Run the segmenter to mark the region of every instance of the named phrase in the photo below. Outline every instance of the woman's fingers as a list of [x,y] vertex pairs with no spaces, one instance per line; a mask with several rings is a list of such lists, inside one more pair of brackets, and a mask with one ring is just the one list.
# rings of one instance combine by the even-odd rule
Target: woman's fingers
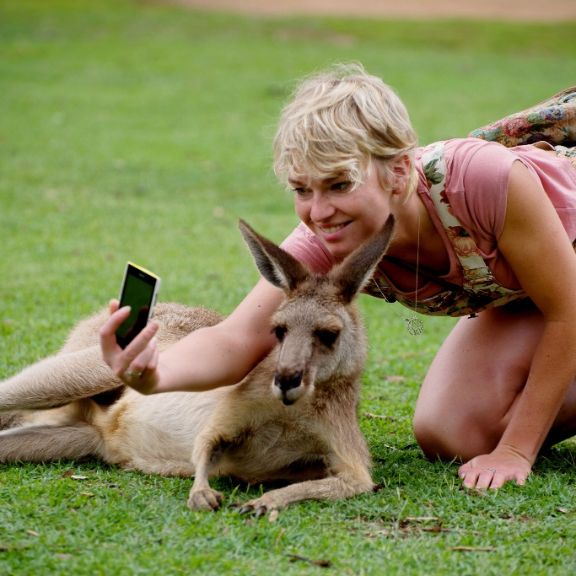
[[150,392],[155,387],[157,379],[156,369],[158,362],[158,355],[156,343],[153,339],[158,330],[158,325],[151,321],[134,339],[124,350],[120,347],[116,339],[116,332],[122,323],[129,316],[130,310],[129,306],[118,309],[118,301],[114,300],[109,303],[110,316],[100,330],[100,342],[103,358],[117,376],[126,384],[143,392]]
[[485,469],[487,468],[478,470],[473,473],[469,473],[466,475],[463,483],[466,488],[474,488],[480,490],[484,490],[489,488],[496,489],[502,486],[506,480],[504,476],[494,469]]
[[[124,353],[125,362],[128,362],[127,367],[120,376],[123,381],[131,387],[144,394],[148,394],[153,393],[157,386],[158,382],[158,373],[157,369],[159,354],[154,336],[158,328],[157,324],[149,324],[133,342],[129,345]],[[133,359],[132,356],[135,352],[137,354]],[[145,346],[143,350],[141,346]]]
[[112,301],[109,307],[111,315],[101,328],[99,333],[100,339],[100,343],[104,359],[111,368],[116,372],[115,359],[122,350],[118,344],[116,338],[116,331],[124,321],[128,318],[130,311],[130,307],[124,307],[119,310],[117,301]]
[[497,489],[501,487],[509,481],[514,481],[519,485],[524,485],[531,471],[531,464],[525,459],[515,454],[495,451],[491,454],[478,456],[468,462],[460,467],[458,473],[463,482],[464,487],[471,489],[483,490],[488,489]]
[[153,324],[149,324],[133,341],[126,349],[124,353],[125,361],[127,364],[126,372],[130,371],[134,374],[141,376],[147,370],[153,370],[156,366],[153,361],[157,351],[156,344],[154,337],[157,330],[157,325]]

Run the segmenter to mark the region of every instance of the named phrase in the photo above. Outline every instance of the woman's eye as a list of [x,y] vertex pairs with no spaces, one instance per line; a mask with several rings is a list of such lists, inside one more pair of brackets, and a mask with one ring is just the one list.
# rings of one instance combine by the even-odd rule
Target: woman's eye
[[295,187],[291,189],[293,190],[293,192],[299,197],[306,197],[309,193],[308,189],[307,189],[303,187]]
[[352,182],[346,181],[338,181],[340,182],[333,183],[330,187],[332,191],[339,192],[344,192],[350,189],[351,183]]

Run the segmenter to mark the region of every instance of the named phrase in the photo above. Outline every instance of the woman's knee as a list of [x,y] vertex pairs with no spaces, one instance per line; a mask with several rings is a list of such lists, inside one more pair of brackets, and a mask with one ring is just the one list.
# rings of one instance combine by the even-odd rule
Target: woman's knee
[[452,451],[452,448],[447,440],[445,431],[442,430],[442,425],[439,420],[434,418],[429,414],[420,414],[417,412],[414,417],[413,424],[413,431],[417,442],[426,457],[432,460],[440,458],[445,459],[450,459],[455,457]]
[[493,450],[497,444],[500,432],[493,430],[488,426],[483,426],[473,420],[468,419],[464,421],[453,414],[436,414],[417,412],[412,423],[415,437],[426,458],[433,460],[438,459],[451,460],[455,459],[467,460],[481,454],[487,453]]

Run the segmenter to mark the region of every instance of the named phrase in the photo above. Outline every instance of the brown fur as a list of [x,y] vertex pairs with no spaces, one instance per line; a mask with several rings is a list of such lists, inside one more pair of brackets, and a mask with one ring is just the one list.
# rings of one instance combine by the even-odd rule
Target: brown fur
[[[215,509],[221,505],[221,495],[209,486],[208,478],[227,474],[249,483],[283,480],[295,483],[268,492],[245,505],[243,510],[274,514],[288,504],[305,499],[339,499],[372,490],[369,452],[356,420],[359,380],[365,359],[366,346],[363,329],[353,299],[384,253],[392,228],[392,220],[379,235],[324,278],[309,274],[298,262],[243,223],[240,227],[263,276],[286,292],[286,299],[272,320],[281,342],[240,384],[204,392],[168,393],[146,396],[123,386],[101,359],[97,331],[108,316],[105,310],[79,323],[59,353],[33,365],[0,384],[0,410],[4,413],[0,424],[12,426],[0,432],[0,462],[28,461],[41,462],[64,458],[96,457],[125,468],[166,475],[195,476],[188,503],[192,509]],[[195,329],[217,323],[221,319],[213,311],[174,304],[158,304],[154,318],[160,327],[157,337],[161,350]]]

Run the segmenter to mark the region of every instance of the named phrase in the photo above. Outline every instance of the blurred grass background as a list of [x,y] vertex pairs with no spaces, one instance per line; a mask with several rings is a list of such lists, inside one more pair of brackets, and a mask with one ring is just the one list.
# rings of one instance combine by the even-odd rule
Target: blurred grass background
[[[325,18],[271,18],[201,12],[150,1],[122,0],[5,0],[0,7],[0,379],[59,348],[72,324],[117,295],[125,260],[134,260],[163,276],[161,300],[206,305],[228,313],[257,280],[256,270],[235,226],[239,216],[276,241],[281,241],[296,223],[289,196],[271,173],[271,141],[279,111],[299,78],[335,62],[357,60],[397,89],[408,106],[422,143],[467,134],[471,129],[533,104],[574,83],[576,78],[576,23],[541,24],[456,21],[397,21]],[[412,437],[410,421],[418,386],[437,347],[454,322],[448,319],[424,319],[425,334],[416,338],[406,334],[403,309],[364,297],[360,300],[372,344],[365,378],[360,417],[375,460],[374,478],[384,486],[379,493],[339,503],[305,503],[286,511],[275,525],[240,518],[230,509],[214,515],[191,514],[184,505],[190,482],[122,472],[92,463],[0,467],[0,570],[6,574],[42,574],[317,573],[322,568],[289,555],[330,559],[330,572],[340,574],[474,574],[568,574],[575,568],[573,541],[576,531],[573,479],[574,453],[568,442],[542,458],[528,487],[510,487],[481,498],[461,491],[454,466],[424,461]],[[255,493],[222,480],[216,484],[234,501]],[[86,480],[70,480],[70,468]]]

